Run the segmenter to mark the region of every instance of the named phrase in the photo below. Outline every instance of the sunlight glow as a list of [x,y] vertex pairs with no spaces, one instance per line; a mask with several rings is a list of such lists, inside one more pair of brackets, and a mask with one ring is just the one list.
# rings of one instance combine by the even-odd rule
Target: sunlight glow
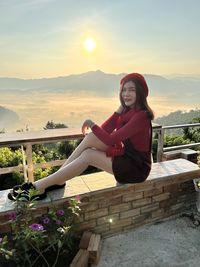
[[91,52],[95,50],[96,46],[96,41],[93,39],[95,38],[89,37],[85,39],[84,44],[84,48],[89,52]]

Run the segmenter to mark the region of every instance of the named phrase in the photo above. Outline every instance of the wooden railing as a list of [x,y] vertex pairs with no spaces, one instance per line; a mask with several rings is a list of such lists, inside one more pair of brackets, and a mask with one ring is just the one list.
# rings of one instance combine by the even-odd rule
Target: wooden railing
[[[0,147],[11,147],[20,146],[22,151],[23,161],[21,165],[12,167],[0,168],[0,175],[13,172],[20,171],[24,173],[24,180],[33,182],[34,180],[33,171],[38,168],[45,168],[50,167],[61,166],[65,161],[65,159],[61,160],[56,160],[43,163],[39,163],[33,164],[32,155],[32,145],[37,144],[52,143],[54,142],[65,141],[82,139],[84,137],[80,130],[81,129],[71,129],[65,128],[63,129],[55,129],[39,131],[31,132],[20,132],[12,133],[0,134]],[[200,145],[200,143],[179,146],[168,148],[164,148],[164,131],[167,129],[181,128],[188,127],[195,127],[200,126],[200,123],[193,124],[187,124],[183,125],[167,126],[163,127],[157,124],[153,124],[153,131],[158,134],[158,138],[157,155],[156,161],[162,161],[162,156],[165,151],[173,150]]]
[[22,151],[23,161],[22,165],[12,167],[0,168],[0,174],[4,174],[19,171],[23,171],[24,175],[24,180],[33,182],[34,180],[33,171],[38,168],[43,168],[59,166],[63,164],[65,160],[56,160],[43,163],[39,163],[33,164],[32,157],[32,145],[37,144],[51,143],[56,142],[82,139],[83,136],[78,129],[71,130],[67,128],[62,129],[55,129],[39,131],[32,132],[26,131],[28,132],[21,132],[6,134],[0,134],[0,147],[11,147],[20,146]]
[[200,127],[200,123],[194,123],[192,124],[175,125],[167,126],[163,126],[159,129],[157,130],[158,132],[158,145],[157,160],[158,162],[162,161],[162,156],[164,152],[172,151],[182,149],[194,147],[200,146],[200,142],[198,142],[190,144],[176,146],[166,147],[165,149],[164,144],[164,138],[165,132],[166,130],[182,128],[196,127]]

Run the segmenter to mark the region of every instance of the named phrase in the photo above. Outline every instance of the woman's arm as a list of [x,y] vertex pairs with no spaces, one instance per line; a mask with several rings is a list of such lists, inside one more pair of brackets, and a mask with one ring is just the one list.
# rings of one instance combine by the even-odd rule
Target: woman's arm
[[120,107],[116,110],[117,111],[113,113],[112,116],[107,119],[101,126],[101,128],[105,130],[108,133],[112,133],[113,131],[116,127],[117,121],[120,115],[123,111],[124,108],[122,106],[118,106]]
[[144,111],[140,111],[133,115],[133,116],[124,126],[110,134],[103,129],[99,127],[99,126],[95,124],[92,128],[92,132],[103,142],[107,145],[110,146],[111,146],[120,142],[138,133],[147,127],[149,127],[150,123],[145,112]]
[[[118,119],[123,110],[123,107],[121,106],[101,125],[101,128],[108,133],[111,133],[116,128],[117,122]],[[92,129],[92,128],[95,124],[92,120],[88,119],[86,120],[85,120],[82,126],[82,133],[85,135],[86,130],[90,128]]]

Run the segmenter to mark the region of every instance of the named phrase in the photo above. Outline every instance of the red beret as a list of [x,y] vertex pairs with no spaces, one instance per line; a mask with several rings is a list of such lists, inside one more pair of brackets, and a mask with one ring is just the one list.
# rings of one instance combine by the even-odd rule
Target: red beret
[[138,83],[140,83],[143,88],[145,92],[146,98],[148,95],[149,90],[146,82],[144,78],[141,74],[137,73],[131,73],[129,74],[128,74],[121,79],[120,84],[120,88],[122,89],[124,85],[127,80],[134,79],[138,81]]

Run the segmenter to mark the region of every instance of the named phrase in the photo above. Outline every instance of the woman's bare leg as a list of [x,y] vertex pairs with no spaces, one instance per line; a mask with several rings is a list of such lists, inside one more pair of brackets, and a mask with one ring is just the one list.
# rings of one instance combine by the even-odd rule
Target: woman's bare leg
[[34,184],[36,187],[40,192],[44,192],[45,188],[50,186],[54,184],[61,184],[70,179],[81,174],[89,165],[99,168],[109,173],[113,174],[112,167],[112,162],[111,158],[107,157],[105,153],[105,152],[94,149],[87,149],[82,152],[80,156],[75,159],[71,162],[61,168],[56,172],[52,174],[47,177],[35,182]]
[[62,168],[73,161],[74,159],[78,158],[85,149],[90,148],[95,148],[101,151],[107,151],[105,150],[109,147],[106,145],[100,140],[99,140],[92,132],[85,136],[83,140],[78,146],[72,153],[64,163],[61,167]]

